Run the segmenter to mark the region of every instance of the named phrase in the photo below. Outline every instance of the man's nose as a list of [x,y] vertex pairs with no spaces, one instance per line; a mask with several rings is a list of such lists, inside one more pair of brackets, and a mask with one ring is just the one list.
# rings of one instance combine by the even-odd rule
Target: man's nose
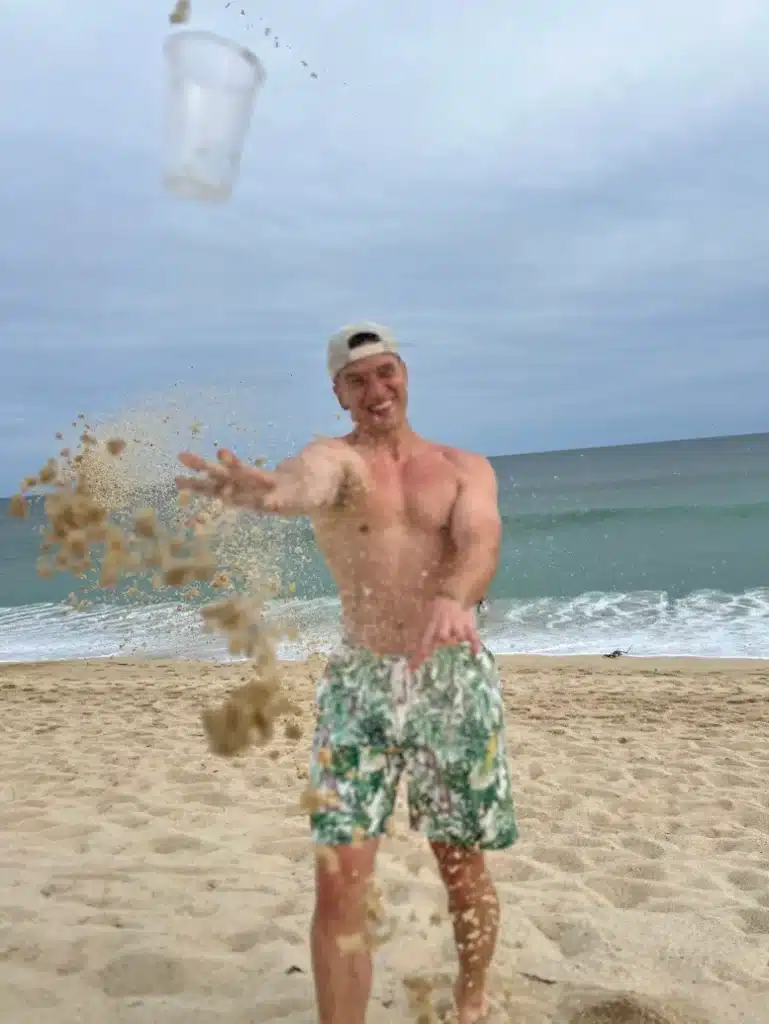
[[390,390],[386,381],[376,379],[370,383],[367,389],[367,396],[370,401],[382,400],[388,398],[390,394]]

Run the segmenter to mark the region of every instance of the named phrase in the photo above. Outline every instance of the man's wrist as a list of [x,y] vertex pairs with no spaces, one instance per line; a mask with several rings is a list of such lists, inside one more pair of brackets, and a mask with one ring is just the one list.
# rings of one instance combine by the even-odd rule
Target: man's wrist
[[466,608],[467,602],[454,590],[447,587],[444,587],[437,590],[435,596],[443,599],[450,600],[458,604],[463,608]]

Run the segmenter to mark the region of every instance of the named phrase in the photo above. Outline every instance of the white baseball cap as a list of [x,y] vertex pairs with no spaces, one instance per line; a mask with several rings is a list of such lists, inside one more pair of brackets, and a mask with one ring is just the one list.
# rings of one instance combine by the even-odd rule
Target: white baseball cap
[[327,360],[329,374],[333,380],[344,367],[360,359],[373,355],[388,354],[399,355],[399,345],[389,328],[372,322],[361,322],[343,327],[329,339]]

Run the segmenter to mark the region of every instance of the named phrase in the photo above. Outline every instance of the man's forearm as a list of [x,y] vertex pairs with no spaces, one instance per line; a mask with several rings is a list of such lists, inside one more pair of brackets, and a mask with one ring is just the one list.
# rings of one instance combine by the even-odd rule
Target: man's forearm
[[453,563],[444,578],[439,592],[458,600],[465,608],[474,605],[484,597],[496,573],[498,558],[498,546],[483,539],[478,539],[467,544],[454,556]]

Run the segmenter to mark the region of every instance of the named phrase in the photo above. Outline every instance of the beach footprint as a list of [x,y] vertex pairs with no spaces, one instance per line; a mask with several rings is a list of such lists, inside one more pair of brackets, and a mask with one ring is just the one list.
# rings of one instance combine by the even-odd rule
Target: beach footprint
[[98,972],[100,986],[107,996],[123,999],[128,997],[151,996],[165,996],[179,994],[189,985],[188,973],[182,961],[166,955],[152,952],[135,951],[123,953],[112,960]]
[[696,1007],[678,1000],[671,1001],[652,999],[630,993],[611,996],[599,995],[580,1000],[582,1005],[571,1009],[565,1008],[554,1020],[554,1024],[717,1024]]
[[200,851],[207,851],[206,845],[201,840],[183,833],[176,833],[154,838],[150,843],[150,847],[154,853],[166,855],[171,855],[179,852],[195,850]]

